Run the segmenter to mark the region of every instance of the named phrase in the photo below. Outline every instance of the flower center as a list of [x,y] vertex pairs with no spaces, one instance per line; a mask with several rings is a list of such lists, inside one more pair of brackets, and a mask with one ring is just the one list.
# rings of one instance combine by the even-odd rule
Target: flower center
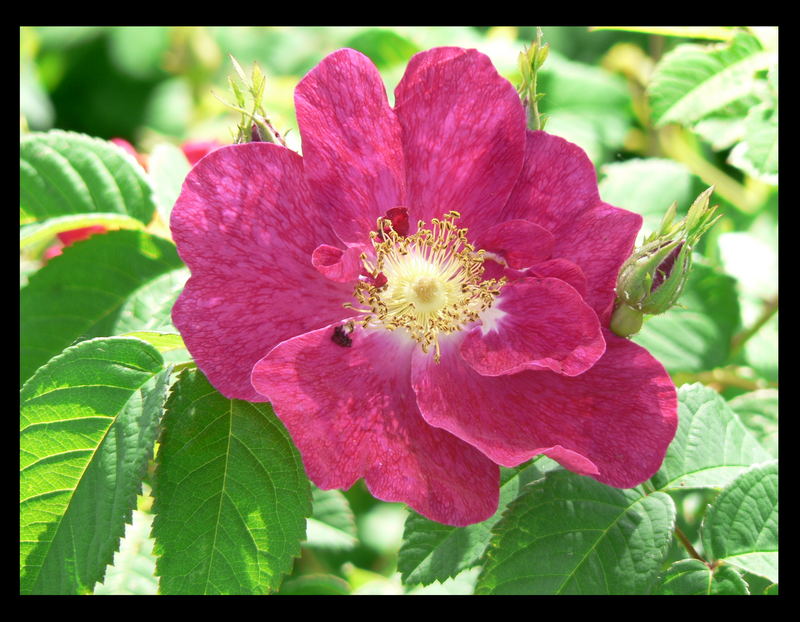
[[357,284],[354,294],[357,300],[368,308],[356,308],[349,304],[344,305],[365,314],[360,323],[364,326],[381,326],[389,331],[404,328],[426,353],[433,347],[436,362],[440,361],[439,335],[456,332],[477,319],[480,313],[489,308],[505,282],[505,278],[482,280],[485,251],[476,249],[467,239],[467,228],[458,229],[455,222],[461,215],[453,210],[441,219],[432,219],[430,228],[426,228],[424,221],[419,221],[417,233],[408,236],[398,233],[390,218],[380,218],[371,236],[375,257],[374,262],[362,254],[366,277]]

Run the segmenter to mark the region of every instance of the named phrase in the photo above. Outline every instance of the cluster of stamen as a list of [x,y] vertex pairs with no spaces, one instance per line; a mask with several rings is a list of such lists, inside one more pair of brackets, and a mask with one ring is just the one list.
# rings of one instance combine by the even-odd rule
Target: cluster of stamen
[[479,314],[491,306],[506,279],[482,280],[485,253],[468,242],[466,228],[458,228],[455,223],[461,214],[452,210],[441,219],[433,218],[429,229],[419,220],[417,233],[406,236],[395,231],[390,218],[379,218],[376,229],[371,235],[375,256],[373,261],[362,253],[365,276],[356,286],[354,296],[365,308],[357,308],[350,304],[344,305],[365,314],[359,321],[363,326],[380,326],[389,330],[404,328],[426,353],[433,347],[436,363],[440,360],[439,335],[461,330],[465,325],[478,319]]

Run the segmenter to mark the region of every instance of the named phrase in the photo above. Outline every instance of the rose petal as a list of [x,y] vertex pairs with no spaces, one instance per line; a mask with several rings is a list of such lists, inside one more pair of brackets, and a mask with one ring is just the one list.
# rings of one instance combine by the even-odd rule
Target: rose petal
[[337,282],[347,283],[357,279],[363,268],[363,263],[360,257],[362,252],[362,246],[354,246],[344,250],[324,244],[316,248],[312,255],[312,265],[327,278]]
[[343,49],[328,56],[299,83],[295,92],[296,112],[302,139],[305,174],[314,199],[327,214],[344,242],[364,242],[369,231],[376,229],[377,219],[394,207],[405,204],[405,172],[399,124],[389,104],[380,74],[368,58],[355,50]]
[[481,375],[490,376],[513,374],[525,370],[548,369],[571,377],[586,372],[605,352],[605,344],[597,316],[572,287],[558,279],[525,278],[505,285],[487,314],[498,319],[489,325],[486,321],[472,329],[463,340],[460,351],[465,360]]
[[475,241],[476,247],[497,254],[504,258],[508,266],[515,269],[522,269],[547,260],[551,255],[554,242],[553,235],[544,228],[529,221],[516,219],[507,221],[493,226],[480,234]]
[[267,142],[227,146],[208,154],[189,173],[171,217],[171,228],[180,253],[193,274],[173,309],[172,318],[197,363],[215,387],[228,397],[254,401],[264,400],[250,385],[251,367],[277,343],[295,335],[330,323],[350,314],[341,304],[352,299],[352,286],[328,280],[311,265],[311,254],[320,243],[338,241],[327,220],[317,215],[302,177],[302,158],[287,149]]
[[422,414],[429,423],[449,431],[482,451],[500,465],[515,466],[542,452],[557,460],[568,469],[591,476],[608,485],[623,488],[632,487],[651,477],[660,466],[677,426],[677,399],[674,385],[662,365],[641,347],[604,330],[607,347],[606,354],[589,370],[577,377],[569,377],[546,371],[526,371],[510,376],[494,377],[480,376],[458,354],[458,338],[442,343],[442,361],[437,365],[431,356],[416,353],[412,363],[412,382]]
[[580,147],[544,132],[527,132],[525,166],[502,214],[507,219],[522,218],[536,223],[552,232],[555,238],[553,257],[561,257],[578,265],[584,272],[588,285],[585,299],[594,308],[603,324],[607,325],[613,307],[616,278],[620,267],[630,254],[642,220],[640,215],[605,204],[600,200],[594,166]]
[[451,210],[462,214],[461,226],[484,228],[500,222],[498,216],[509,195],[522,166],[524,154],[525,115],[515,88],[495,70],[488,57],[475,50],[465,50],[461,53],[451,47],[444,50],[422,53],[410,64],[396,90],[395,110],[402,129],[402,137],[407,169],[408,191],[407,204],[412,222],[421,219],[428,222],[434,217],[440,218]]
[[587,280],[585,275],[579,266],[567,260],[560,258],[545,261],[532,266],[527,272],[532,276],[557,278],[569,284],[582,296],[586,296],[587,286]]
[[415,343],[402,334],[356,328],[349,336],[350,346],[332,340],[336,326],[329,326],[281,343],[253,368],[253,386],[269,398],[278,417],[283,421],[301,453],[308,476],[321,488],[348,488],[362,476],[373,495],[383,500],[404,502],[432,520],[455,525],[464,525],[484,520],[497,511],[499,476],[498,467],[472,447],[444,431],[430,426],[420,416],[409,380],[410,360]]

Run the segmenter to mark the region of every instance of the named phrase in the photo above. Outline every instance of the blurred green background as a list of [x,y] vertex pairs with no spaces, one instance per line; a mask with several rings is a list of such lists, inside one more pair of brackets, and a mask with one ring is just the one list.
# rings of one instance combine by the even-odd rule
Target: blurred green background
[[[299,79],[327,54],[341,47],[355,48],[371,58],[384,75],[390,94],[413,53],[442,44],[477,48],[489,54],[500,71],[514,82],[518,78],[517,57],[523,45],[536,37],[534,27],[402,27],[390,28],[356,27],[22,27],[20,40],[21,112],[29,130],[68,129],[103,138],[122,137],[145,151],[161,140],[212,139],[230,142],[235,117],[214,95],[228,99],[227,76],[234,74],[228,55],[233,55],[246,70],[256,61],[267,75],[266,105],[277,130],[289,130],[290,145],[298,145],[291,93]],[[545,82],[550,106],[564,108],[554,124],[570,127],[571,133],[582,138],[597,157],[603,147],[621,148],[634,116],[624,77],[599,69],[593,70],[614,47],[627,42],[647,51],[650,37],[646,34],[606,31],[589,32],[587,28],[546,28],[546,39],[554,52],[547,71],[574,60],[582,64],[568,67],[568,74]],[[590,88],[573,80],[575,76],[591,82]]]

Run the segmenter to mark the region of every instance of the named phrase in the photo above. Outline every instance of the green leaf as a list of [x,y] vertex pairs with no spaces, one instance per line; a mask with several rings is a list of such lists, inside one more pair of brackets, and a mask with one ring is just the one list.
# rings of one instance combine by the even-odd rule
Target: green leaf
[[66,248],[63,253],[31,276],[29,282],[20,292],[20,379],[21,383],[46,361],[80,338],[111,335],[119,331],[115,325],[126,301],[137,290],[161,275],[182,266],[174,245],[168,241],[143,232],[127,231],[114,231],[101,235],[97,235]]
[[280,588],[279,594],[284,595],[311,595],[315,596],[324,595],[346,595],[350,594],[350,587],[348,583],[342,579],[334,575],[322,574],[308,574],[301,576],[286,580]]
[[728,402],[730,408],[734,410],[743,423],[772,457],[777,459],[778,451],[778,389],[762,389],[738,396]]
[[660,595],[747,595],[749,592],[747,584],[737,570],[729,566],[719,566],[712,571],[706,564],[696,559],[686,559],[677,562],[670,567],[656,593]]
[[712,46],[682,45],[665,55],[656,67],[649,86],[649,92],[653,121],[657,127],[672,122],[688,125],[734,101],[751,93],[753,89],[755,73],[769,67],[770,55],[764,51],[758,39],[749,33],[741,32],[728,44]]
[[638,489],[622,490],[609,487],[589,478],[565,471],[553,471],[541,480],[530,484],[508,508],[502,519],[494,528],[486,563],[476,588],[476,594],[644,594],[650,592],[669,546],[675,519],[675,508],[671,498],[662,492],[644,495]]
[[735,31],[730,27],[702,26],[666,26],[662,27],[642,26],[624,26],[618,27],[605,26],[601,27],[590,27],[590,31],[605,30],[616,30],[686,38],[693,38],[728,41],[735,35]]
[[603,200],[613,205],[639,213],[644,217],[642,233],[647,234],[659,228],[665,212],[673,201],[677,201],[678,205],[687,207],[693,202],[692,189],[692,173],[680,163],[671,160],[655,158],[630,160],[606,165],[602,167],[603,178],[599,185],[599,190]]
[[321,490],[312,486],[312,497],[313,509],[312,516],[307,519],[307,543],[308,547],[332,550],[352,550],[357,544],[357,532],[353,513],[345,496],[339,490]]
[[729,163],[739,168],[749,175],[766,183],[777,185],[778,181],[778,114],[776,108],[765,104],[752,109],[744,121],[745,129],[744,140],[732,150],[728,159]]
[[191,167],[186,157],[179,148],[167,143],[156,145],[150,155],[149,162],[149,173],[154,190],[156,205],[161,218],[165,223],[169,223],[171,211],[180,193],[183,182]]
[[190,275],[188,268],[182,267],[159,275],[143,284],[136,290],[129,295],[116,316],[113,331],[119,333],[141,330],[164,332],[178,332],[171,321],[171,311],[175,302],[182,291]]
[[229,400],[217,392],[198,370],[185,370],[174,385],[166,408],[154,482],[155,515],[153,535],[156,540],[157,569],[162,594],[266,594],[278,587],[284,574],[290,571],[305,536],[306,517],[311,514],[311,494],[299,455],[283,426],[268,404]]
[[150,187],[143,170],[128,153],[111,143],[76,133],[54,130],[47,133],[33,133],[22,136],[20,140],[20,205],[22,210],[42,221],[50,218],[72,214],[113,213],[130,216],[147,225],[152,218],[155,208]]
[[677,306],[670,309],[667,313],[647,318],[642,331],[632,339],[644,347],[665,366],[670,373],[703,371],[725,364],[729,357],[731,340],[741,324],[738,296],[734,279],[700,263],[695,262],[683,293]]
[[66,350],[39,369],[21,390],[20,445],[20,526],[21,593],[62,594],[90,593],[96,581],[101,581],[130,517],[156,437],[156,427],[166,393],[168,373],[161,373],[164,361],[154,347],[135,338],[117,338],[89,340]]
[[725,562],[744,571],[765,577],[774,583],[778,583],[778,470],[777,461],[771,461],[754,467],[743,473],[721,492],[715,503],[710,507],[704,522],[702,540],[706,554],[712,559]]
[[679,406],[679,425],[675,437],[668,450],[661,468],[652,478],[653,485],[660,490],[671,490],[695,488],[722,488],[755,463],[770,459],[769,455],[746,429],[721,396],[712,389],[697,383],[683,386],[678,390]]
[[185,345],[180,335],[176,333],[171,333],[148,331],[135,331],[121,336],[134,337],[152,344],[160,353],[168,352],[173,350],[185,348]]
[[414,586],[407,589],[406,594],[411,595],[440,595],[444,596],[449,595],[470,595],[474,594],[475,586],[481,569],[477,566],[463,571],[454,577],[441,582],[437,581],[429,585],[424,586],[422,585]]
[[503,470],[504,482],[501,487],[499,506],[494,516],[482,522],[465,527],[456,527],[438,523],[412,512],[406,520],[403,543],[399,551],[398,568],[405,584],[430,584],[436,581],[442,582],[479,563],[488,544],[492,527],[499,521],[508,504],[517,497],[528,483],[542,478],[547,471],[559,468],[557,463],[543,457],[519,471]]

